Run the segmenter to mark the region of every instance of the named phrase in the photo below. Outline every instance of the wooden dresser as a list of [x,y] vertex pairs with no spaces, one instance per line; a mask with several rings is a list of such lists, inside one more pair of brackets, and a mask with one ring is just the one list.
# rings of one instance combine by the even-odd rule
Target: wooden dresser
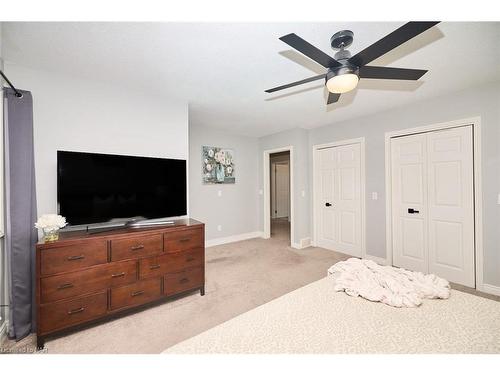
[[62,232],[58,241],[37,244],[37,274],[36,285],[37,307],[37,344],[41,349],[47,336],[54,335],[118,315],[177,294],[198,289],[204,295],[205,264],[204,259],[204,224],[192,219],[176,220],[173,225],[151,227],[138,229],[129,228],[97,232],[76,231],[72,232]]

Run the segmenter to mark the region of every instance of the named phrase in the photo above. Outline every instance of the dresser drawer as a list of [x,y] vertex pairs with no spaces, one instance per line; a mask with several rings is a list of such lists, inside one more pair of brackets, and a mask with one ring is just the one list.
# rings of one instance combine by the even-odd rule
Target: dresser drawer
[[54,276],[45,277],[41,279],[41,302],[44,303],[55,301],[88,293],[95,292],[114,286],[118,286],[135,282],[137,278],[137,269],[135,260],[122,262],[112,263],[97,266],[77,272],[73,272]]
[[140,281],[130,285],[111,289],[111,309],[114,310],[126,307],[143,304],[157,299],[162,295],[161,290],[161,277],[156,279],[152,279]]
[[169,274],[164,277],[164,294],[171,295],[199,287],[202,287],[204,283],[204,276],[202,267],[196,267],[176,273]]
[[168,272],[167,263],[168,259],[166,255],[161,255],[140,259],[139,264],[139,278],[142,279],[162,276]]
[[78,244],[74,244],[55,248],[45,249],[41,251],[40,258],[40,267],[42,275],[47,275],[76,270],[95,265],[107,262],[107,240],[90,240]]
[[152,255],[157,254],[162,252],[162,234],[156,234],[154,235],[134,236],[133,238],[129,238],[113,240],[111,242],[111,260],[114,261],[126,259],[132,259]]
[[175,232],[171,232],[165,233],[164,238],[164,248],[165,252],[176,252],[195,248],[204,247],[204,241],[203,230],[200,228],[193,229],[185,230]]
[[187,268],[195,267],[196,266],[200,266],[204,264],[204,248],[199,248],[175,253],[166,254],[162,256],[162,261],[166,263],[165,267],[167,272],[177,272]]
[[106,314],[107,308],[107,292],[102,292],[97,294],[75,299],[70,301],[58,302],[40,306],[40,321],[38,322],[41,333],[45,333],[79,323],[97,318]]

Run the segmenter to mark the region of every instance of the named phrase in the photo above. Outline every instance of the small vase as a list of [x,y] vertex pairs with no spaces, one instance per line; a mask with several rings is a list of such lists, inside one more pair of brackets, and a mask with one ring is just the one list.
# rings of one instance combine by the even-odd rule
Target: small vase
[[224,182],[225,177],[225,173],[224,168],[221,164],[219,164],[216,169],[216,176],[217,182],[221,183]]
[[59,237],[59,229],[43,229],[43,236],[44,242],[50,242],[57,241]]

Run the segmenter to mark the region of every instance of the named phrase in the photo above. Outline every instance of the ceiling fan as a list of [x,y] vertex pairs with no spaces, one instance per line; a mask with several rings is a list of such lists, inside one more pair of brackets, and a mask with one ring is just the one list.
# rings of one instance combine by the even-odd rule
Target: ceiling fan
[[341,94],[353,90],[357,85],[360,78],[410,80],[417,80],[425,74],[427,70],[372,66],[367,65],[372,61],[427,30],[440,22],[434,21],[428,22],[409,22],[394,31],[370,46],[353,56],[345,48],[351,46],[354,36],[353,32],[349,30],[340,31],[334,34],[330,40],[332,48],[340,50],[332,58],[300,37],[293,33],[284,36],[279,39],[321,65],[328,69],[326,73],[270,89],[264,91],[270,93],[325,78],[325,84],[329,92],[327,104],[336,103],[339,99]]

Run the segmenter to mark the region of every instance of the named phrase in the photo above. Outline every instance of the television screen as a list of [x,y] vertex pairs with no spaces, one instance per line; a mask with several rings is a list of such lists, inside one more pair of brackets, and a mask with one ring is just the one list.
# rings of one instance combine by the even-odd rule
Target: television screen
[[149,219],[180,216],[187,214],[186,191],[186,160],[128,156],[62,151],[57,151],[57,185],[58,211],[60,215],[64,216],[70,225],[90,224],[107,222],[114,219]]

